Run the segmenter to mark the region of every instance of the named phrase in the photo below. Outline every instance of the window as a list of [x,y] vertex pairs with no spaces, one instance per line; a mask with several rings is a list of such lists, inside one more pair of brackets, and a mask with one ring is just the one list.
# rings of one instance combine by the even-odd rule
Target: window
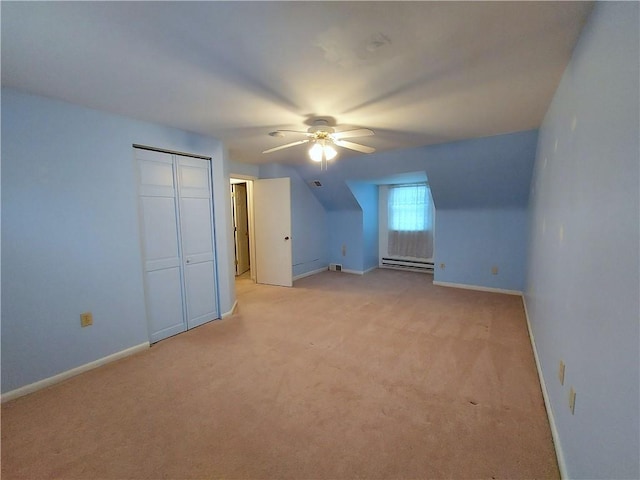
[[389,189],[389,230],[400,231],[424,231],[429,229],[428,226],[431,222],[429,218],[430,210],[430,195],[427,185],[423,184],[394,186]]
[[388,253],[392,255],[425,259],[432,258],[433,254],[433,235],[435,211],[431,198],[430,190],[427,184],[398,185],[389,187],[388,196]]

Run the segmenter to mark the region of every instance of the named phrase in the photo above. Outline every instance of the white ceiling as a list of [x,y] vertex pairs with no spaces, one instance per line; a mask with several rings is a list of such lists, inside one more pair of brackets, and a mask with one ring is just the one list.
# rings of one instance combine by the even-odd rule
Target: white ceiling
[[[223,139],[235,161],[295,163],[307,161],[303,145],[263,156],[262,150],[299,139],[292,134],[280,139],[267,134],[278,128],[306,130],[312,116],[329,116],[337,122],[337,130],[361,127],[374,129],[376,136],[352,140],[375,147],[381,151],[538,128],[593,3],[585,2],[145,2],[2,2],[2,85],[148,121],[160,123]],[[352,155],[341,149],[341,156]]]

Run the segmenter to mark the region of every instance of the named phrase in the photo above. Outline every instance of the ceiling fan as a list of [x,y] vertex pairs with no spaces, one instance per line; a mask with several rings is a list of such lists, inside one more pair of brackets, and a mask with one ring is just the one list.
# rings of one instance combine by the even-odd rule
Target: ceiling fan
[[336,157],[337,151],[334,146],[342,147],[363,153],[371,153],[376,152],[374,148],[344,140],[347,138],[370,136],[374,135],[373,131],[369,129],[356,129],[337,132],[329,125],[327,120],[323,119],[316,119],[313,124],[306,132],[293,130],[279,130],[270,133],[271,136],[282,137],[285,132],[306,135],[306,139],[301,140],[286,144],[263,151],[262,153],[270,153],[287,148],[307,143],[312,143],[309,151],[309,155],[312,160],[318,162],[322,162],[326,167],[326,161],[331,160]]

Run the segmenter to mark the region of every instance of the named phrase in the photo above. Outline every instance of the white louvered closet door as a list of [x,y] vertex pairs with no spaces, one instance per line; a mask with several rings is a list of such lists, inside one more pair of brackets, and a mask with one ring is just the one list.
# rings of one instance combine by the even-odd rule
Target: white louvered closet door
[[156,342],[211,320],[218,318],[217,297],[215,278],[215,259],[213,247],[212,206],[210,164],[208,160],[174,155],[167,153],[135,148],[135,156],[138,169],[140,220],[143,243],[143,252],[146,308],[151,342]]

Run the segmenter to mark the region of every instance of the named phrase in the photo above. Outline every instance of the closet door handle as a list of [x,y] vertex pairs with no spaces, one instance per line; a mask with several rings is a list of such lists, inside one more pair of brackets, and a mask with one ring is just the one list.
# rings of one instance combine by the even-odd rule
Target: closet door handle
[[190,264],[191,263],[191,259],[189,258],[186,259],[186,264]]
[[284,239],[285,240],[289,240],[290,237],[289,236],[285,236]]

